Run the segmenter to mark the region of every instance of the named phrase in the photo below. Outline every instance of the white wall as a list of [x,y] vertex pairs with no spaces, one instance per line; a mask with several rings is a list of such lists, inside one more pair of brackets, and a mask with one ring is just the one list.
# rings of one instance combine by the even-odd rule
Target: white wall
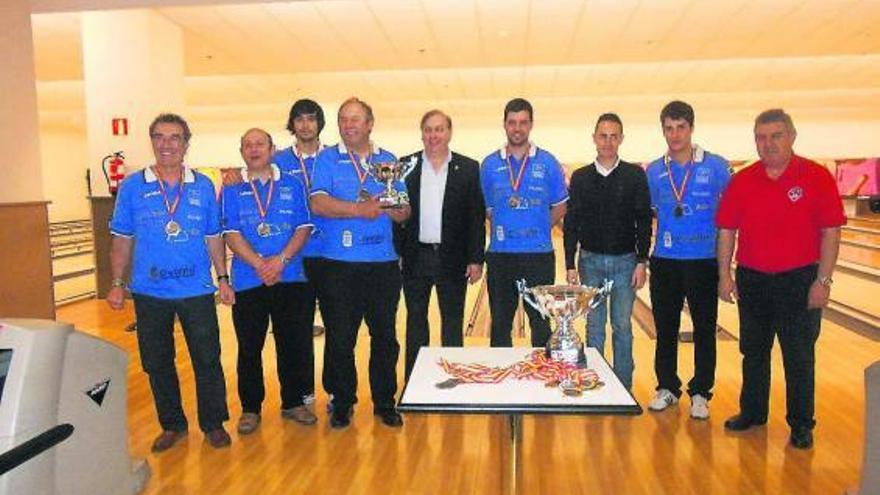
[[[42,128],[40,134],[40,146],[42,161],[42,178],[45,198],[51,202],[48,209],[50,222],[85,219],[90,217],[85,176],[87,168],[86,159],[86,139],[84,131],[73,129],[50,129]],[[101,176],[100,181],[105,180]]]
[[[824,158],[867,157],[880,155],[880,120],[843,122],[833,121],[798,121],[794,114],[798,135],[795,150],[800,154],[817,159]],[[242,164],[238,151],[239,137],[247,128],[261,123],[232,125],[226,130],[221,124],[200,125],[196,122],[188,159],[188,163],[199,166],[238,166]],[[554,125],[545,119],[537,121],[532,133],[533,140],[556,155],[564,163],[576,164],[593,161],[595,150],[590,137],[595,117],[591,115],[589,122]],[[757,157],[753,141],[751,120],[701,122],[699,114],[695,127],[694,142],[731,160],[749,160]],[[623,114],[625,138],[621,151],[622,158],[632,161],[647,161],[659,156],[666,150],[658,120],[629,120]],[[462,122],[454,121],[452,148],[479,160],[502,144],[505,138],[499,117],[497,124]],[[414,122],[384,121],[378,114],[373,138],[376,143],[399,155],[420,149],[421,145],[417,118]],[[292,139],[285,129],[263,125],[272,135],[278,147],[288,146]],[[335,123],[332,119],[322,134],[322,141],[327,144],[338,143],[338,133]]]

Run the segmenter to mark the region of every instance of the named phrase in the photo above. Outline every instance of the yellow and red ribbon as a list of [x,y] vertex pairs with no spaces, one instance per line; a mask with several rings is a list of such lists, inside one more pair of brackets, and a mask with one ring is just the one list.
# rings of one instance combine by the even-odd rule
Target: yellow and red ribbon
[[544,350],[539,349],[533,351],[526,360],[516,362],[507,366],[489,366],[478,363],[455,363],[442,358],[438,361],[438,365],[451,377],[462,383],[487,384],[499,383],[508,379],[525,380],[539,380],[548,386],[554,386],[563,381],[570,380],[583,389],[592,389],[597,387],[601,384],[598,374],[592,369],[579,368],[576,364],[552,360],[547,357]]

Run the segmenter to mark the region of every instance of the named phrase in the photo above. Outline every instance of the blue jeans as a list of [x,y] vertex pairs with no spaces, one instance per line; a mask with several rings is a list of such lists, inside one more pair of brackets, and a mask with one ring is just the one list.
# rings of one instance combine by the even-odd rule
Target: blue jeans
[[200,429],[205,432],[220,428],[228,418],[225,382],[220,356],[219,328],[213,294],[179,299],[162,299],[139,294],[133,294],[137,323],[137,336],[143,369],[148,375],[160,424],[165,431],[187,431],[188,423],[182,407],[180,388],[175,360],[174,321],[176,315],[180,321],[194,371]]
[[605,279],[614,281],[610,297],[592,310],[587,319],[587,345],[596,349],[604,355],[607,308],[610,299],[613,355],[613,370],[626,388],[631,389],[634,366],[632,354],[632,331],[631,316],[636,293],[631,286],[632,275],[637,263],[635,254],[609,255],[589,252],[581,250],[578,268],[582,283],[596,287],[601,286]]

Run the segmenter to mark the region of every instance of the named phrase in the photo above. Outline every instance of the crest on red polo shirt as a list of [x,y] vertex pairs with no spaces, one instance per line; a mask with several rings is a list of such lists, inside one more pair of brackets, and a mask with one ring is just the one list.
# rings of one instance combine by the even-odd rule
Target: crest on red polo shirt
[[796,202],[803,197],[803,189],[799,186],[795,186],[788,190],[787,195],[791,202]]

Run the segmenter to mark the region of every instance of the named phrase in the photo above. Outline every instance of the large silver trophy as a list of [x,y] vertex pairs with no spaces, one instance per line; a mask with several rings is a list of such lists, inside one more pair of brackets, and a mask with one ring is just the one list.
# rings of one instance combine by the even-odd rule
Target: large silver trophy
[[385,186],[385,190],[378,195],[378,199],[381,207],[385,209],[392,208],[401,208],[409,204],[409,199],[408,194],[404,191],[397,191],[394,187],[394,183],[402,179],[405,179],[415,166],[417,160],[414,156],[408,161],[392,161],[373,163],[368,164],[367,172],[377,181]]
[[518,280],[517,287],[524,301],[534,308],[546,319],[553,318],[556,327],[546,345],[547,352],[549,359],[586,366],[586,359],[582,341],[574,329],[573,322],[580,317],[585,316],[609,294],[613,284],[612,280],[605,280],[601,288],[578,285],[544,285],[527,288],[525,280]]

